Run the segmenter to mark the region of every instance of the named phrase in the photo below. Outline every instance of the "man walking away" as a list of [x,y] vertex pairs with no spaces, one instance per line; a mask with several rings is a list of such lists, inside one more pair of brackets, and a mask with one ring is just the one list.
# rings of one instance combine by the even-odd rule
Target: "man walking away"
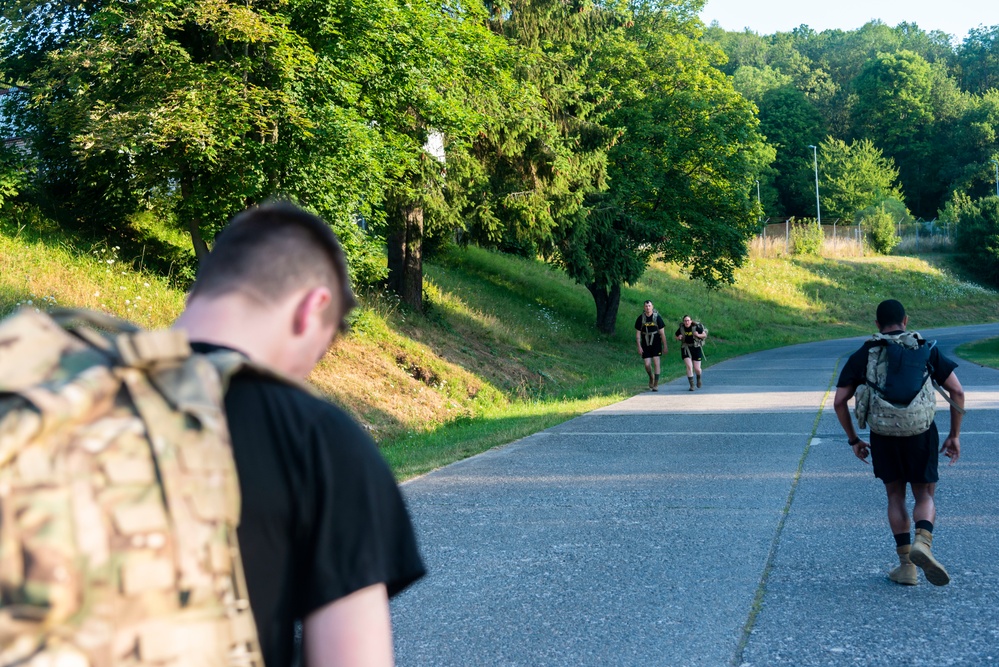
[[[903,305],[896,300],[885,300],[877,307],[875,324],[880,332],[849,357],[838,380],[833,406],[855,455],[866,463],[870,452],[875,476],[884,483],[888,500],[888,521],[894,536],[899,563],[889,574],[890,580],[903,585],[918,584],[917,566],[922,569],[928,581],[937,586],[947,585],[951,578],[931,550],[936,513],[934,496],[938,475],[938,453],[945,454],[953,465],[960,457],[959,437],[964,410],[964,391],[954,371],[957,364],[939,352],[934,343],[925,341],[918,333],[906,331],[908,320]],[[938,452],[939,436],[935,421],[935,393],[938,389],[950,404],[950,432]],[[851,420],[848,402],[854,395],[858,426],[870,426],[870,443],[865,442],[857,433]],[[907,483],[916,501],[911,515],[915,522],[915,540],[910,535],[910,521],[906,506]]]
[[658,391],[658,385],[661,369],[660,358],[664,352],[668,352],[664,330],[665,324],[650,300],[644,302],[644,311],[637,319],[635,324],[636,334],[636,344],[649,378],[649,390]]

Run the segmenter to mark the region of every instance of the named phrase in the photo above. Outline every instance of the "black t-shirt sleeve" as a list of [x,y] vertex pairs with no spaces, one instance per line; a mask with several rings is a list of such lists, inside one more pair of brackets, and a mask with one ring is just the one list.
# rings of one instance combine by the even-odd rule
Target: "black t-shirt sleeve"
[[844,365],[837,382],[837,387],[857,387],[867,382],[866,378],[869,344],[865,343],[861,348],[855,352],[849,357]]
[[935,345],[930,354],[929,362],[933,369],[932,377],[937,384],[942,385],[949,377],[958,364],[941,353]]
[[665,323],[661,316],[657,316],[657,331],[660,329],[664,329],[665,327]]
[[643,329],[643,319],[641,315],[636,319],[635,325],[635,329],[639,331]]
[[400,491],[390,470],[371,439],[354,421],[333,405],[323,404],[323,414],[317,416],[312,445],[313,457],[310,484],[315,490],[312,507],[310,544],[302,544],[303,552],[308,554],[305,607],[298,612],[303,617],[325,605],[368,586],[384,582],[391,597],[425,574],[408,513]]

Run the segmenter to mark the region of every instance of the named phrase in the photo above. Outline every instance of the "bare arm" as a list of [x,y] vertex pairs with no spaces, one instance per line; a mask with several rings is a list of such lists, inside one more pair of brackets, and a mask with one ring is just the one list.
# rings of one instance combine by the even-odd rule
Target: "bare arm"
[[834,399],[834,410],[841,426],[846,434],[849,441],[858,440],[852,447],[855,455],[864,462],[868,464],[867,458],[869,451],[869,444],[861,439],[854,427],[852,419],[849,411],[849,401],[854,395],[856,391],[856,387],[837,387],[836,393]]
[[318,609],[305,619],[303,636],[305,663],[309,667],[391,667],[394,663],[390,616],[387,591],[384,584],[376,584],[362,589]]
[[940,450],[946,456],[950,459],[951,466],[960,458],[960,442],[959,438],[963,417],[963,412],[965,401],[965,394],[962,386],[955,373],[951,373],[941,387],[946,390],[957,407],[951,405],[950,410],[950,431]]
[[657,331],[660,335],[662,343],[664,353],[668,353],[668,347],[667,340],[664,328],[661,328]]
[[641,332],[640,330],[636,330],[636,344],[638,348],[639,353],[643,352],[642,351],[641,346]]

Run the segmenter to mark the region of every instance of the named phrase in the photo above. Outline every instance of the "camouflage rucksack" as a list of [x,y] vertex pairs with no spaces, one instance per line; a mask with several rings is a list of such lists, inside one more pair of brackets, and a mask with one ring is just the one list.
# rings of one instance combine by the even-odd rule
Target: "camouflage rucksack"
[[934,419],[936,406],[935,394],[937,390],[951,403],[950,397],[933,381],[929,357],[935,342],[928,342],[915,332],[906,332],[895,335],[875,334],[871,340],[875,343],[869,350],[865,384],[858,387],[855,399],[855,415],[860,428],[870,427],[871,431],[880,435],[900,437],[917,435],[929,429]]
[[[705,334],[704,340],[693,336],[693,342],[692,347],[702,348],[707,340],[708,329],[700,322],[696,320],[691,320],[691,331]],[[682,334],[684,331],[683,319],[681,319],[679,324],[679,328]]]
[[65,311],[49,316],[27,308],[0,322],[0,665],[32,667],[98,667],[154,665],[181,667],[262,666],[236,535],[240,506],[239,488],[222,403],[224,381],[247,361],[239,353],[194,354],[181,331],[143,331],[96,313]]

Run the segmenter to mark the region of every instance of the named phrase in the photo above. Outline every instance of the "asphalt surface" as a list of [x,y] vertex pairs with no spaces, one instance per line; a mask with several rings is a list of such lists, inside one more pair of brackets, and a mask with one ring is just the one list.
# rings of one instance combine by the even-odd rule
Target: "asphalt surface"
[[[999,372],[962,361],[956,372],[968,395],[960,461],[952,467],[942,457],[933,552],[951,573],[951,585],[903,587],[888,581],[886,572],[897,563],[887,519],[884,487],[850,451],[831,407],[836,378],[844,360],[864,339],[856,338],[782,348],[705,366],[703,389],[689,393],[685,378],[408,482],[403,486],[430,574],[392,601],[396,656],[399,666],[586,665],[742,666],[909,665],[999,665],[999,498],[997,442],[999,431]],[[999,323],[922,332],[948,353],[961,342],[999,335]],[[946,402],[939,400],[937,422],[942,436],[950,428]],[[636,359],[636,382],[644,382],[644,372]],[[679,365],[675,348],[663,362]]]

